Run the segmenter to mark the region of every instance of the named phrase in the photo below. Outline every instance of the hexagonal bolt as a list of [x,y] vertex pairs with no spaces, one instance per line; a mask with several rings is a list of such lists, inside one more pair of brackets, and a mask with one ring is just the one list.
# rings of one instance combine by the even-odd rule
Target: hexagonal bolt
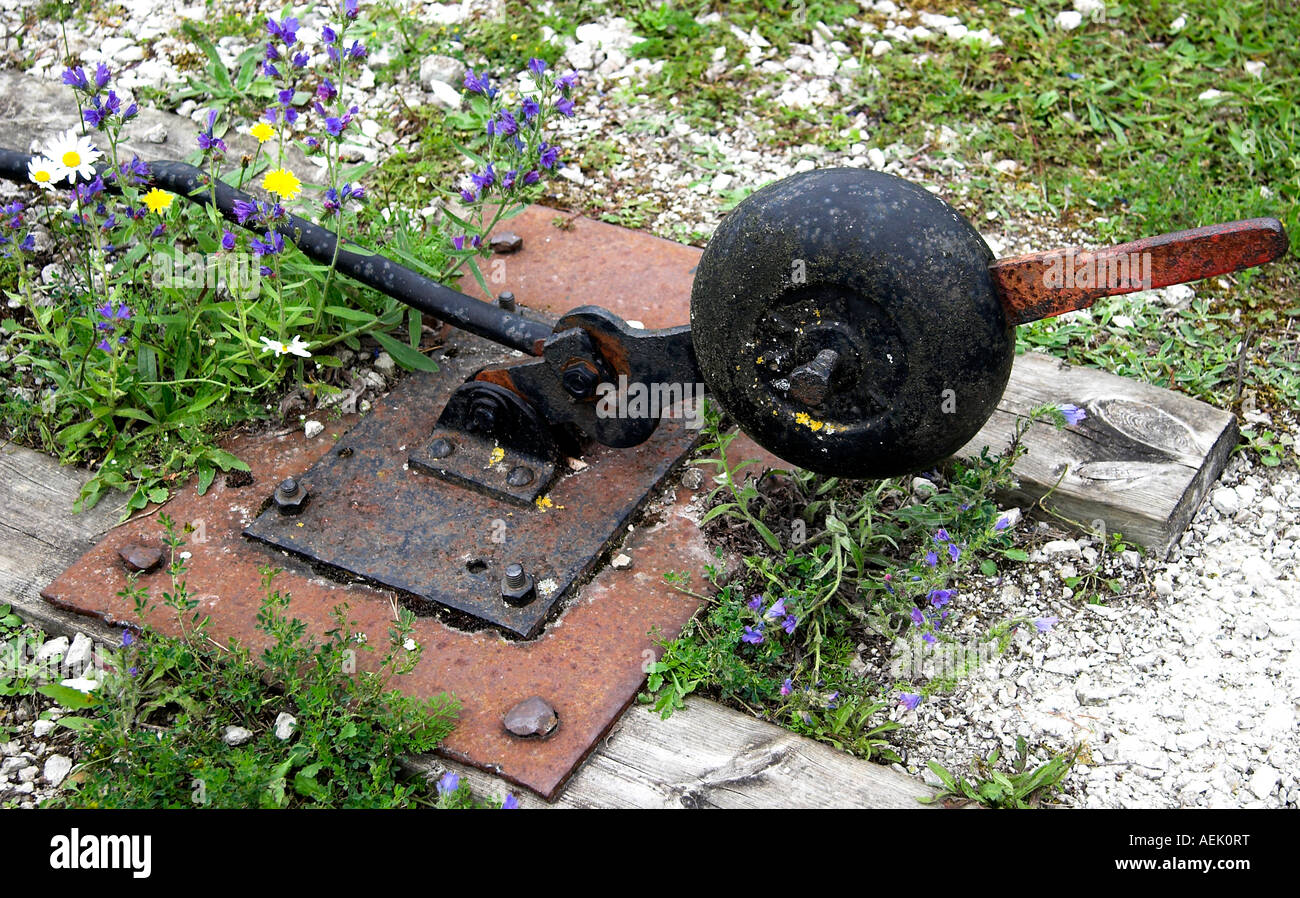
[[808,407],[819,406],[831,392],[831,379],[840,356],[834,350],[824,349],[819,352],[814,360],[798,367],[790,374],[788,395],[793,399]]
[[517,311],[517,301],[513,293],[509,291],[504,291],[497,297],[498,306],[502,309],[509,312],[513,312]]
[[535,597],[535,586],[533,577],[525,571],[519,563],[511,563],[506,566],[504,575],[501,582],[501,597],[506,603],[516,607],[522,607],[532,602]]
[[584,399],[591,397],[594,393],[598,384],[599,376],[595,367],[591,362],[582,360],[568,362],[562,372],[562,386],[573,398]]
[[489,436],[493,434],[498,424],[499,407],[496,400],[485,397],[480,397],[471,403],[469,429],[474,432]]
[[273,496],[273,500],[281,514],[290,515],[298,514],[305,508],[309,498],[309,494],[306,488],[296,481],[292,476],[284,480],[277,488]]
[[430,442],[428,449],[429,455],[434,458],[444,458],[450,456],[454,451],[454,444],[447,438],[440,437]]

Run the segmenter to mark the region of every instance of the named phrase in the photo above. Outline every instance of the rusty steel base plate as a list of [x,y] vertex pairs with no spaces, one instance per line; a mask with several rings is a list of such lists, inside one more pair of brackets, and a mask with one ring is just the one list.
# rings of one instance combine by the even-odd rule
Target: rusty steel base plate
[[[457,727],[441,748],[443,755],[493,772],[551,799],[637,694],[645,678],[644,664],[659,653],[655,639],[675,636],[697,608],[699,601],[668,586],[665,573],[690,573],[692,589],[702,589],[699,572],[717,560],[697,526],[693,490],[679,486],[647,508],[620,548],[635,560],[631,569],[599,568],[556,608],[536,639],[507,638],[495,628],[472,631],[448,615],[419,617],[413,635],[423,649],[419,665],[394,683],[412,696],[452,693],[462,706]],[[289,611],[318,636],[335,628],[330,609],[347,603],[348,617],[379,651],[358,653],[358,665],[373,668],[384,645],[399,591],[358,583],[344,583],[296,556],[243,537],[278,482],[299,475],[340,447],[357,418],[332,419],[318,413],[324,432],[308,440],[302,430],[240,435],[223,444],[252,468],[252,484],[219,478],[203,497],[191,486],[178,491],[161,512],[196,529],[187,537],[187,585],[211,620],[211,636],[222,644],[232,637],[256,653],[270,642],[256,627],[263,566],[283,568],[273,587],[292,595]],[[565,219],[553,210],[534,206],[509,224],[525,238],[525,249],[506,259],[506,284],[525,307],[555,317],[582,303],[593,302],[654,328],[687,322],[690,285],[699,250],[588,219]],[[117,624],[138,624],[131,600],[116,595],[127,583],[119,549],[139,543],[161,546],[162,527],[156,515],[145,514],[113,530],[41,593],[50,602]],[[554,506],[541,513],[554,534],[577,535],[592,517],[577,499],[590,470],[561,478],[548,494]],[[535,695],[545,698],[559,715],[559,728],[545,740],[521,739],[505,732],[502,718],[512,707]],[[467,521],[466,532],[479,528],[484,552],[501,551],[492,540],[492,520],[502,518],[510,540],[515,518],[534,509],[513,507]],[[440,407],[380,407],[371,414],[435,420]],[[156,601],[172,582],[164,569],[139,578]],[[371,511],[394,525],[413,517],[419,508],[407,505]],[[146,620],[163,632],[176,633],[173,614],[151,611]],[[499,358],[500,349],[482,357],[472,347],[463,351],[483,366]],[[433,358],[448,371],[460,363],[446,352]],[[421,477],[402,470],[399,462],[392,476]],[[408,442],[406,452],[418,451],[420,444]],[[393,397],[407,395],[400,384]],[[760,452],[745,440],[745,451]]]
[[[245,530],[245,534],[319,564],[403,591],[417,601],[445,606],[528,639],[538,633],[552,610],[604,555],[612,537],[622,534],[640,505],[690,449],[695,437],[678,419],[666,420],[645,443],[623,451],[600,447],[584,456],[581,471],[563,473],[538,502],[525,507],[426,472],[426,466],[412,463],[415,452],[422,451],[451,392],[482,364],[482,353],[498,349],[483,339],[457,334],[458,354],[441,362],[439,372],[409,375],[377,408],[311,468],[294,476],[311,495],[304,511],[285,516],[272,504]],[[494,484],[516,465],[537,463],[485,445],[471,472]],[[518,562],[535,581],[534,600],[519,608],[503,600],[501,585],[506,565]],[[470,451],[461,439],[457,453]]]

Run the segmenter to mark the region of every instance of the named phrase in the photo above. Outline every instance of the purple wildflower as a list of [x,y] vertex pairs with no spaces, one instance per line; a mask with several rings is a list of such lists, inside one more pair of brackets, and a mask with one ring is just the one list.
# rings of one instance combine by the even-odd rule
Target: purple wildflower
[[543,59],[533,57],[528,60],[527,67],[535,77],[539,78],[547,68],[547,64]]
[[956,594],[956,590],[942,589],[935,589],[930,592],[928,597],[932,605],[937,608],[946,605]]
[[780,695],[785,696],[792,694],[793,690],[793,686],[791,678],[786,678],[780,688]]
[[1047,633],[1051,631],[1054,626],[1060,619],[1055,616],[1035,618],[1033,622],[1039,633]]
[[328,78],[322,80],[316,91],[318,98],[323,102],[328,102],[334,99],[337,95],[337,89]]
[[539,162],[541,167],[549,170],[554,168],[559,159],[559,149],[542,141]]
[[[519,805],[518,801],[512,793],[507,793],[500,809],[518,809]],[[349,1],[355,3],[355,0],[351,0]]]
[[358,0],[345,0],[344,14],[347,19],[352,20],[357,18],[358,14]]
[[760,595],[755,595],[746,603],[748,608],[755,611],[760,610],[763,604],[763,597]]
[[575,113],[575,108],[572,100],[567,97],[561,97],[555,104],[556,110],[566,117],[573,117]]
[[920,608],[913,607],[910,614],[910,618],[915,625],[919,626],[925,624],[925,617]]
[[233,204],[233,209],[237,222],[241,225],[246,224],[248,220],[257,214],[258,210],[256,201],[251,202],[242,200],[235,200]]
[[782,597],[777,600],[773,604],[767,611],[765,617],[772,618],[780,617],[786,614],[784,603],[786,598]]
[[937,554],[933,551],[929,551],[925,556],[925,562],[928,567],[935,567],[937,564]]
[[129,647],[132,645],[134,640],[133,635],[129,629],[122,630],[121,643],[123,647]]
[[941,542],[946,542],[950,541],[950,537],[946,529],[942,528],[936,531],[932,538],[934,542],[938,543]]
[[524,120],[530,121],[540,113],[540,106],[532,97],[527,97],[522,101],[521,108],[521,114]]
[[745,626],[743,634],[741,638],[742,642],[750,644],[759,644],[763,642],[764,638],[762,634],[762,624],[760,623],[755,627]]
[[933,644],[937,643],[937,638],[931,633],[928,632],[922,635],[922,639],[925,643],[933,645]]
[[1064,418],[1066,425],[1071,426],[1076,426],[1087,417],[1086,412],[1081,408],[1072,404],[1064,404],[1058,407]]
[[903,705],[909,711],[915,710],[921,701],[922,697],[918,694],[912,693],[899,693],[899,703]]
[[523,180],[525,185],[529,185],[537,183],[540,179],[540,174],[535,168],[526,173]]
[[464,80],[464,87],[469,91],[473,93],[480,93],[485,95],[489,95],[490,88],[488,78],[486,72],[481,76],[475,73],[473,69],[467,71]]
[[571,69],[568,73],[556,79],[555,86],[562,90],[566,91],[573,87],[578,82],[578,73]]
[[101,62],[96,67],[94,79],[95,83],[97,89],[103,89],[108,83],[111,77],[111,71],[105,63]]
[[454,248],[459,251],[465,250],[464,249],[466,237],[463,234],[452,238],[452,243]]
[[337,38],[336,32],[330,26],[324,26],[322,29],[322,41],[326,44],[333,44]]
[[798,620],[796,616],[792,615],[786,615],[782,622],[782,625],[788,635],[793,633],[797,626]]
[[224,251],[234,251],[236,244],[236,237],[234,233],[228,230],[223,230],[221,245]]
[[62,74],[62,83],[83,91],[89,91],[89,83],[85,72],[83,68],[79,66],[78,67],[66,69]]
[[451,771],[447,771],[441,776],[436,785],[437,790],[440,795],[445,795],[456,791],[459,787],[460,783],[459,776],[455,773]]
[[956,562],[959,558],[962,550],[954,543],[950,543],[948,547],[948,553],[952,561]]
[[1004,515],[998,519],[993,529],[1000,532],[1006,529],[1010,526],[1010,518]]

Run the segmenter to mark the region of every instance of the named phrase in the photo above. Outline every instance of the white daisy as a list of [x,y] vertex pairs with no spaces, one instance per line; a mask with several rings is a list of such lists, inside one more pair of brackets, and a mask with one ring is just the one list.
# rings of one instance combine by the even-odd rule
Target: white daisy
[[69,130],[49,142],[46,152],[57,168],[59,177],[67,177],[70,182],[74,182],[78,176],[88,181],[95,176],[94,163],[102,157],[100,151],[94,146],[89,137],[77,135],[74,130]]
[[42,189],[47,190],[53,189],[56,183],[63,175],[58,166],[51,160],[43,156],[37,156],[28,161],[28,179]]
[[295,335],[288,344],[270,337],[264,336],[260,338],[264,348],[268,351],[274,352],[277,357],[290,354],[305,358],[310,358],[311,354],[307,349],[308,344],[299,336]]

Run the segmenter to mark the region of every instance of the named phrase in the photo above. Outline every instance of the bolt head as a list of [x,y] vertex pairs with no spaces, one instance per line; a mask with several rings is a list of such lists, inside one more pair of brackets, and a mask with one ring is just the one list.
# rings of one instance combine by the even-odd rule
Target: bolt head
[[508,604],[516,607],[520,607],[530,604],[536,597],[534,577],[525,572],[520,564],[513,563],[506,566],[504,575],[501,582],[501,598]]
[[562,374],[562,384],[564,388],[571,396],[581,399],[588,398],[594,394],[597,384],[597,372],[587,363],[577,363],[565,369]]
[[507,484],[513,487],[520,487],[525,486],[532,482],[535,475],[531,468],[521,465],[512,468],[509,472],[506,479]]
[[450,456],[454,450],[454,446],[449,439],[439,437],[429,443],[428,450],[429,455],[434,458],[444,458]]
[[281,514],[292,515],[300,513],[305,507],[309,498],[308,490],[290,476],[280,483],[273,495],[273,500]]

